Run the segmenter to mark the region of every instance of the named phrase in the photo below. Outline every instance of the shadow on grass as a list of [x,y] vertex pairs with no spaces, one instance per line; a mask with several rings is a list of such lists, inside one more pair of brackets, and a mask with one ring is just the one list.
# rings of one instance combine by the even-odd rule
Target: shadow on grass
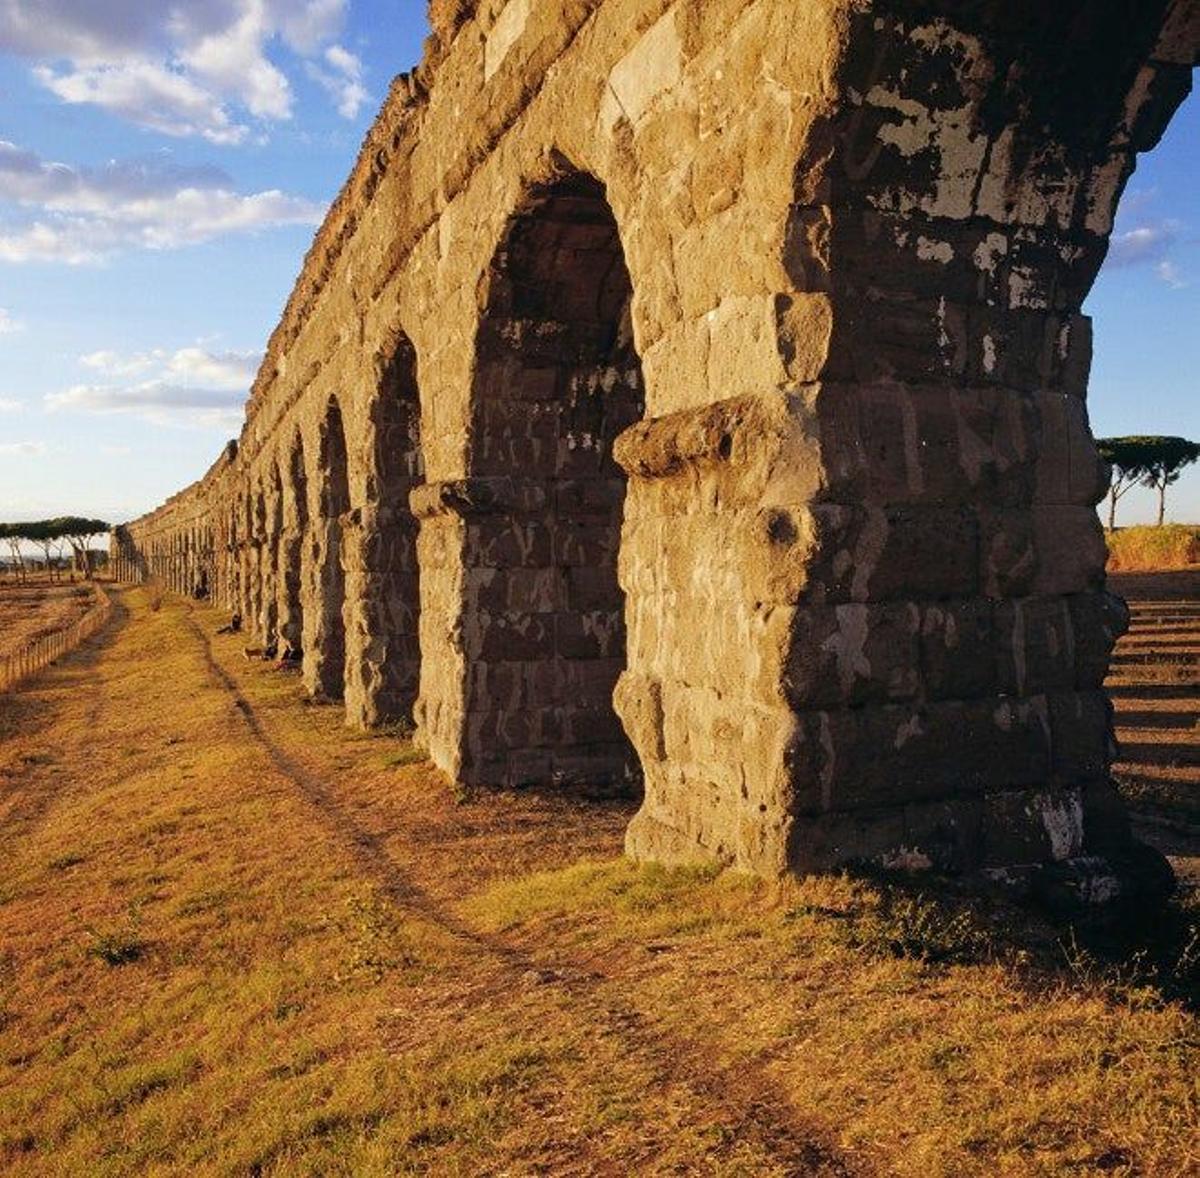
[[796,915],[824,915],[837,923],[839,940],[873,957],[910,959],[931,965],[1000,963],[1011,967],[1024,985],[1037,992],[1071,983],[1103,992],[1107,998],[1137,1005],[1175,1003],[1200,1012],[1200,905],[1195,897],[1177,895],[1155,907],[1131,904],[1107,906],[1101,918],[1054,921],[1042,907],[1016,904],[1005,898],[986,894],[967,881],[937,876],[918,876],[863,867],[848,874],[878,896],[878,903],[848,910],[798,910]]

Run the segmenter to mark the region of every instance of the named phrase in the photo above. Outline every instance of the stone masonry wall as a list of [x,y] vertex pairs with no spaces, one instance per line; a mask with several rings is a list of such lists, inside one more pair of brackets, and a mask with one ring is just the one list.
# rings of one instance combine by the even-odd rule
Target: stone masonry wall
[[1134,851],[1108,776],[1112,725],[1101,683],[1124,610],[1104,589],[1104,550],[1094,506],[1106,483],[1086,418],[1091,327],[1080,309],[1104,255],[1122,185],[1188,91],[1200,40],[1197,0],[1110,4],[974,0],[437,0],[424,62],[397,81],[309,255],[254,387],[241,437],[201,482],[113,535],[118,576],[208,592],[268,644],[302,658],[306,685],[363,726],[412,719],[432,759],[452,778],[474,784],[641,783],[645,801],[628,834],[634,857],[672,862],[710,859],[765,873],[824,868],[859,857],[1028,876],[1049,864],[1095,896],[1113,892]]

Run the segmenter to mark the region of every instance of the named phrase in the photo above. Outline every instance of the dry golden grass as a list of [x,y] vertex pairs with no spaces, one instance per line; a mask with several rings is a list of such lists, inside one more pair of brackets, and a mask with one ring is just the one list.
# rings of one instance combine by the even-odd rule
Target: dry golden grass
[[23,583],[10,576],[0,579],[0,657],[16,653],[40,637],[68,627],[84,615],[95,603],[95,596],[88,585],[69,581],[52,581],[44,577],[31,577]]
[[1016,942],[976,902],[926,901],[885,885],[842,878],[776,885],[704,871],[637,870],[618,856],[629,806],[531,794],[458,799],[396,739],[346,732],[333,709],[303,704],[296,679],[241,660],[238,637],[211,639],[218,616],[168,597],[156,612],[139,590],[123,594],[112,632],[0,706],[0,1170],[15,1174],[825,1174],[1004,1175],[1196,1172],[1198,1019],[1150,989],[1114,981],[1076,957],[1073,969],[1037,965],[1054,947],[1045,930],[1024,929]]
[[1106,538],[1109,552],[1108,569],[1113,572],[1126,572],[1182,569],[1200,565],[1200,525],[1167,524],[1162,526],[1137,526],[1106,532]]

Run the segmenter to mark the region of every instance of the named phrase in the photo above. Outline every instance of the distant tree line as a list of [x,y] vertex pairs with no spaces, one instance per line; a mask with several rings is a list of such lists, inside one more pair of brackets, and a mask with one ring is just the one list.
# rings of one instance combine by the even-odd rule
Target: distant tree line
[[53,577],[55,565],[52,553],[56,555],[60,567],[68,547],[72,553],[76,569],[89,580],[95,575],[91,541],[109,531],[109,524],[104,520],[67,516],[47,520],[13,523],[0,523],[0,541],[8,546],[13,565],[22,581],[26,576],[26,567],[22,548],[22,544],[31,544],[43,551],[47,569]]
[[1117,503],[1132,487],[1140,485],[1158,492],[1158,525],[1164,524],[1167,488],[1177,481],[1185,468],[1200,459],[1200,444],[1181,437],[1165,436],[1130,436],[1101,439],[1097,443],[1099,451],[1112,468],[1109,496],[1109,530],[1115,529]]

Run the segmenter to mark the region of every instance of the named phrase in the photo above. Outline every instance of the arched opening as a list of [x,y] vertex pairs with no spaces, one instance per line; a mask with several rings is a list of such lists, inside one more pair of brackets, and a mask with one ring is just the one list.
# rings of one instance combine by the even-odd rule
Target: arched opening
[[368,509],[363,513],[362,558],[364,581],[359,624],[364,630],[357,645],[359,656],[356,668],[361,686],[358,721],[369,727],[387,721],[411,721],[418,689],[420,668],[417,524],[409,503],[410,493],[424,479],[416,353],[409,339],[402,332],[379,364],[378,391],[370,410],[374,458],[367,493]]
[[257,636],[263,639],[267,638],[266,629],[267,621],[265,608],[267,572],[267,515],[265,493],[261,481],[255,487],[251,506],[252,515],[248,532],[250,543],[249,559],[250,563],[250,617]]
[[1191,464],[1170,437],[1200,442],[1200,401],[1195,394],[1193,325],[1200,322],[1200,286],[1195,282],[1200,245],[1194,229],[1196,159],[1200,158],[1200,98],[1185,99],[1148,155],[1142,155],[1118,206],[1106,260],[1083,308],[1093,319],[1094,359],[1088,391],[1090,424],[1113,468],[1107,496],[1101,505],[1109,552],[1107,589],[1125,600],[1129,627],[1114,649],[1105,683],[1113,708],[1117,755],[1110,772],[1143,840],[1170,856],[1179,854],[1179,843],[1160,834],[1161,822],[1184,826],[1195,821],[1194,789],[1200,752],[1200,582],[1193,555],[1200,530],[1200,461]]
[[297,431],[289,453],[283,503],[283,534],[280,547],[281,577],[280,657],[292,663],[299,663],[303,656],[304,615],[302,590],[303,580],[303,551],[309,525],[308,488],[302,435]]
[[511,785],[559,783],[631,785],[640,779],[637,759],[613,708],[613,690],[625,663],[624,599],[616,573],[626,481],[611,452],[616,436],[644,415],[643,380],[631,328],[632,286],[617,227],[602,186],[589,175],[575,174],[533,191],[510,223],[491,266],[486,306],[479,329],[469,464],[482,493],[467,529],[468,606],[475,620],[467,636],[467,733],[463,775],[485,782]]
[[281,557],[282,547],[282,478],[278,464],[272,461],[268,474],[269,486],[266,505],[266,533],[264,539],[264,631],[265,655],[273,658],[278,654],[280,645],[280,626],[282,583]]
[[313,693],[332,700],[342,700],[344,693],[346,636],[344,614],[346,591],[342,552],[344,528],[343,518],[350,509],[347,451],[341,410],[336,398],[331,398],[319,430],[318,475],[319,481],[319,517],[316,525],[315,548],[317,568],[316,627],[311,659],[306,665],[306,678]]
[[253,598],[253,567],[252,562],[254,537],[252,499],[252,494],[249,488],[239,499],[239,545],[237,551],[237,566],[239,579],[238,612],[241,616],[243,624],[247,629],[251,627],[255,618]]
[[242,605],[241,542],[242,544],[240,500],[236,498],[227,518],[227,539],[225,560],[227,572],[227,584],[224,604],[233,614],[241,614]]

